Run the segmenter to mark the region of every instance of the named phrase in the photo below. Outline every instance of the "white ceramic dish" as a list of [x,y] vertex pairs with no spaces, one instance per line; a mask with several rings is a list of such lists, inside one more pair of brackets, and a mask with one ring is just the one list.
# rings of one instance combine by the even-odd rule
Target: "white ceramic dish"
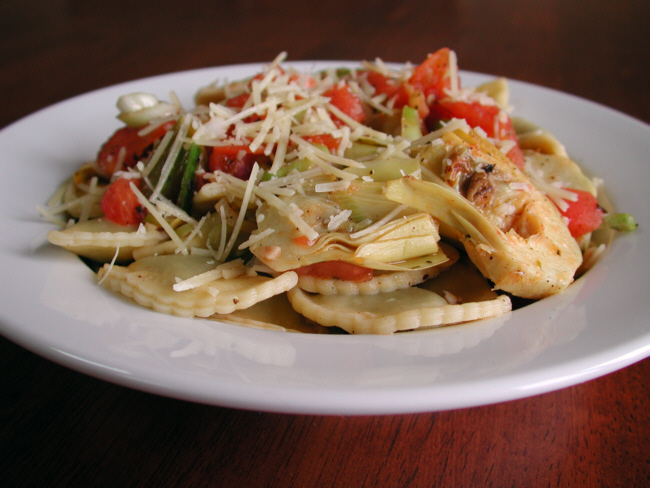
[[[324,336],[263,331],[197,319],[184,319],[159,314],[131,303],[95,285],[91,271],[73,256],[48,244],[44,235],[53,227],[41,220],[35,209],[80,163],[93,157],[101,143],[117,126],[115,102],[122,93],[147,90],[165,99],[173,89],[188,107],[197,88],[218,78],[234,80],[257,71],[261,65],[245,65],[183,72],[130,82],[86,94],[42,110],[0,131],[0,225],[0,271],[4,284],[0,304],[0,332],[9,339],[60,364],[115,383],[158,394],[221,406],[279,412],[319,414],[380,414],[431,411],[482,405],[525,397],[573,385],[625,367],[650,355],[650,301],[646,292],[650,283],[649,197],[646,184],[650,179],[650,127],[618,112],[572,96],[520,82],[511,82],[511,100],[517,113],[552,131],[564,142],[572,156],[591,172],[605,180],[607,192],[616,210],[633,213],[640,224],[638,232],[617,236],[601,261],[564,294],[549,298],[497,319],[446,328],[387,336]],[[463,72],[463,85],[473,85],[491,77]],[[286,63],[302,70],[314,68],[314,63]],[[342,63],[316,63],[319,68]]]

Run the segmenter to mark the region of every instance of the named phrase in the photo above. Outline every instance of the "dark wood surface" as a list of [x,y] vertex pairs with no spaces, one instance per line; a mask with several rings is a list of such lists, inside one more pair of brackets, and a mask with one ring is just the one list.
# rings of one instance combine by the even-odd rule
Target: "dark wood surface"
[[[366,417],[302,416],[233,410],[168,399],[103,382],[56,365],[0,337],[0,486],[161,486],[288,487],[527,486],[650,486],[650,360],[646,360],[607,376],[552,393],[500,404],[445,412]],[[47,105],[90,90],[140,77],[207,66],[271,60],[284,49],[291,59],[372,59],[378,56],[387,61],[418,61],[437,48],[447,45],[457,51],[462,69],[498,74],[566,91],[618,109],[650,123],[650,3],[644,0],[623,2],[563,1],[546,2],[482,1],[347,2],[161,1],[153,2],[54,0],[1,0],[0,5],[0,128]]]

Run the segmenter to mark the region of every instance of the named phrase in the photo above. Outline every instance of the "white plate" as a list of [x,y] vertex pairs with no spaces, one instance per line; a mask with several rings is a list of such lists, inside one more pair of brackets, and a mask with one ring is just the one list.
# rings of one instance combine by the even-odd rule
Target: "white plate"
[[[147,90],[165,99],[173,89],[188,107],[196,89],[218,78],[233,80],[258,71],[260,64],[183,72],[131,82],[89,93],[44,109],[4,129],[0,134],[0,226],[0,275],[4,281],[0,305],[0,332],[11,340],[58,363],[111,382],[162,395],[223,406],[279,412],[321,414],[380,414],[430,411],[482,405],[539,394],[582,382],[624,367],[650,355],[650,301],[647,294],[650,274],[649,208],[647,184],[650,179],[650,127],[618,112],[565,94],[518,82],[511,83],[511,100],[517,112],[554,132],[566,145],[570,153],[592,173],[604,179],[608,194],[616,210],[634,213],[641,226],[637,232],[618,236],[596,267],[563,294],[536,303],[498,319],[440,329],[387,336],[325,336],[264,331],[196,319],[170,317],[137,306],[95,285],[92,273],[76,257],[47,244],[45,234],[53,227],[40,219],[36,209],[81,162],[93,158],[100,144],[119,124],[114,103],[121,94]],[[474,85],[490,77],[463,72],[464,85]],[[288,63],[301,70],[311,69],[315,63]],[[319,67],[343,64],[318,62]]]

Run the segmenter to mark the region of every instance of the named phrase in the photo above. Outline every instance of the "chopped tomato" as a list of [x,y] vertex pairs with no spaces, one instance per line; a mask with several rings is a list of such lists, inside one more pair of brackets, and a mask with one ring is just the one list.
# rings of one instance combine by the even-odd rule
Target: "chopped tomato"
[[[263,80],[266,75],[266,73],[265,72],[261,72],[250,78],[248,82],[248,87],[251,88],[252,86],[254,81],[259,81]],[[281,69],[283,68],[278,67],[278,68],[282,74],[283,73],[285,72]]]
[[313,77],[308,75],[300,74],[292,74],[289,79],[290,82],[297,82],[301,86],[307,88],[313,88],[317,85],[317,80]]
[[417,109],[419,118],[426,121],[430,113],[429,105],[428,104],[425,95],[422,91],[416,90],[410,85],[406,84],[405,86],[409,97],[408,104],[411,107]]
[[369,281],[373,276],[373,270],[347,262],[341,261],[327,261],[313,264],[296,269],[297,274],[301,275],[344,280],[348,281],[361,282]]
[[139,189],[140,185],[140,180],[119,178],[111,183],[105,192],[100,202],[100,206],[107,219],[119,225],[136,225],[142,222],[145,215],[145,210],[140,203],[131,188],[129,183],[133,182]]
[[525,163],[524,155],[518,143],[508,151],[506,155],[520,170],[523,170]]
[[453,119],[451,118],[465,119],[471,127],[479,127],[484,130],[488,137],[503,140],[511,140],[518,144],[508,152],[507,156],[521,169],[523,168],[524,160],[510,117],[496,105],[485,105],[475,102],[458,101],[449,99],[444,99],[434,102],[430,107],[430,112],[427,121],[427,125],[430,129],[434,128],[439,121]]
[[387,100],[394,99],[393,106],[396,108],[401,108],[409,103],[409,95],[405,86],[397,80],[390,78],[378,72],[372,71],[368,71],[366,74],[366,78],[369,84],[375,88],[375,95],[385,94],[387,96]]
[[361,123],[365,120],[365,114],[361,100],[356,94],[354,94],[348,85],[336,85],[324,92],[324,96],[330,98],[330,103],[339,109],[354,120]]
[[[231,108],[241,111],[252,94],[246,92],[235,96],[225,101],[225,105]],[[258,114],[254,113],[243,119],[245,123],[250,123],[255,122],[263,119],[263,117]],[[233,128],[231,126],[230,132]]]
[[451,80],[449,74],[449,63],[450,52],[449,48],[442,48],[434,53],[428,55],[425,61],[416,67],[408,83],[417,91],[423,92],[426,97],[433,95],[438,99],[442,98],[446,96],[446,91],[451,88]]
[[[113,173],[118,169],[124,169],[135,166],[139,160],[145,157],[151,150],[156,142],[163,137],[166,132],[173,127],[174,122],[169,122],[144,135],[139,135],[139,131],[143,128],[124,127],[116,131],[102,146],[97,157],[97,167],[99,173],[106,178],[110,178]],[[122,160],[120,168],[117,165],[121,158]]]
[[225,101],[225,105],[231,108],[241,109],[245,104],[249,100],[250,94],[245,92],[228,99]]
[[255,163],[262,167],[266,165],[271,159],[260,151],[255,153],[251,152],[249,146],[218,146],[213,148],[208,164],[211,172],[218,170],[232,175],[243,180],[248,180]]
[[470,126],[482,128],[489,137],[503,139],[505,138],[500,135],[505,134],[505,130],[501,126],[500,115],[501,109],[494,105],[483,105],[477,102],[473,102],[457,101],[448,99],[438,101],[432,104],[428,122],[431,127],[441,120],[449,120],[453,118],[465,119]]
[[318,135],[309,135],[302,137],[307,141],[313,144],[319,144],[327,147],[331,153],[337,151],[340,143],[340,139],[334,137],[330,134],[320,134]]
[[593,231],[601,225],[604,215],[604,211],[599,205],[595,196],[588,192],[583,190],[569,189],[578,195],[578,201],[567,201],[569,207],[564,211],[559,212],[568,219],[568,227],[572,236],[576,238]]

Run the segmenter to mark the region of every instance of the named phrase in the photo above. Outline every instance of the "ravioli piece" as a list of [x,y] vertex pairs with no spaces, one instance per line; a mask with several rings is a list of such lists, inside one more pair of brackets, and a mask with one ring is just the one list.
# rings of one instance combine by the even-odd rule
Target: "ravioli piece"
[[513,117],[513,124],[517,137],[519,145],[523,150],[532,150],[540,152],[544,154],[555,155],[568,157],[566,149],[554,135],[548,131],[529,121],[520,117]]
[[390,292],[400,289],[407,288],[418,284],[439,273],[442,266],[424,269],[376,273],[371,280],[363,282],[357,282],[345,280],[324,278],[313,276],[299,276],[298,286],[305,291],[325,295],[373,295]]
[[445,244],[439,244],[449,260],[439,265],[422,269],[398,271],[376,271],[372,279],[364,282],[358,282],[304,275],[299,277],[298,286],[309,293],[319,293],[325,295],[373,295],[391,292],[420,284],[436,276],[457,261],[459,254],[453,247]]
[[180,291],[174,291],[174,285],[180,282],[215,270],[216,266],[213,259],[209,257],[193,255],[166,255],[148,257],[135,261],[126,267],[104,265],[97,274],[98,281],[106,287],[133,299],[138,303],[159,312],[186,317],[207,317],[217,314],[227,314],[237,310],[248,308],[254,304],[291,289],[297,282],[297,274],[293,272],[284,273],[274,278],[257,275],[242,274],[234,278],[226,279],[220,277],[194,287]]
[[[211,249],[218,249],[222,231],[221,218],[217,212],[206,215],[197,225],[184,224],[188,228],[183,233],[182,229],[175,229],[183,241],[187,249],[198,248],[206,250]],[[133,251],[133,259],[137,260],[148,256],[168,254],[172,254],[178,252],[178,244],[174,241],[171,240],[150,246],[144,246]],[[239,244],[248,238],[251,227],[249,223],[244,221],[239,235],[235,245]],[[234,225],[229,219],[235,220],[237,215],[231,216],[233,212],[230,207],[226,212],[226,224],[229,233]]]
[[[566,156],[555,154],[547,154],[533,150],[524,150],[523,153],[527,164],[524,167],[524,172],[531,180],[533,184],[547,194],[558,190],[558,188],[569,188],[587,191],[596,197],[597,190],[592,180],[585,175],[577,164]],[[552,185],[560,185],[551,188]]]
[[287,298],[285,293],[281,293],[254,305],[246,309],[238,310],[226,315],[215,315],[210,318],[222,322],[254,328],[287,332],[295,332],[321,334],[328,334],[337,333],[337,329],[323,326],[306,321],[304,317],[294,310]]
[[147,229],[146,226],[121,226],[101,217],[77,223],[63,230],[50,231],[47,236],[50,243],[60,246],[78,255],[103,263],[111,261],[120,247],[115,261],[121,263],[132,259],[133,250],[145,246],[155,245],[167,239],[166,234],[156,230]]
[[426,280],[420,287],[446,297],[450,301],[456,301],[461,303],[491,301],[499,296],[493,289],[491,284],[470,261],[467,255],[462,254],[455,263],[449,270],[432,279]]
[[489,301],[460,304],[450,304],[439,295],[417,287],[413,287],[385,294],[358,296],[332,295],[311,295],[297,287],[288,292],[288,297],[295,309],[311,320],[325,326],[337,326],[353,334],[389,334],[400,331],[453,324],[499,316],[511,310],[511,300],[504,295]]
[[509,86],[506,78],[500,77],[484,83],[476,87],[476,92],[484,93],[495,101],[499,107],[505,110],[509,109]]
[[86,171],[85,167],[75,173],[75,174],[67,183],[61,199],[61,204],[65,206],[67,214],[77,219],[84,217],[84,220],[96,218],[102,216],[103,212],[100,205],[101,197],[103,193],[103,189],[99,188],[92,194],[82,191],[78,186],[76,181],[80,173],[82,174]]
[[[311,320],[325,326],[335,326],[356,334],[389,334],[393,332],[453,324],[498,316],[510,311],[512,307],[510,299],[507,295],[500,296],[490,289],[489,283],[467,262],[455,265],[438,277],[427,281],[423,285],[381,294],[364,296],[327,295],[316,295],[308,293],[297,287],[288,292],[288,298],[295,309]],[[450,302],[441,295],[449,293]],[[466,280],[471,282],[466,286]]]
[[522,149],[527,163],[524,168],[525,173],[535,185],[545,192],[549,189],[548,185],[557,185],[556,188],[572,188],[587,191],[596,196],[596,188],[592,180],[585,175],[580,167],[574,161],[570,159],[564,146],[548,131],[524,119],[517,118],[513,120],[519,143]]

